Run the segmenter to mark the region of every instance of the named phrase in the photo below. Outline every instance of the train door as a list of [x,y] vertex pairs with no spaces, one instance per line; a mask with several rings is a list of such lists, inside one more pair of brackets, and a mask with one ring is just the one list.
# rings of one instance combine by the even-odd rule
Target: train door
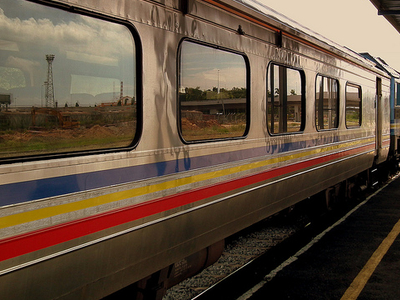
[[376,127],[376,153],[375,162],[378,164],[385,162],[389,151],[390,139],[390,98],[389,100],[390,92],[390,82],[383,82],[382,78],[376,78],[376,107],[375,111]]
[[[380,151],[382,147],[382,98],[382,79],[377,77],[376,80],[376,86],[375,107],[375,118],[376,130],[375,134],[376,138],[375,144],[376,152],[377,161],[380,155]],[[379,163],[379,161],[378,161],[376,162]]]

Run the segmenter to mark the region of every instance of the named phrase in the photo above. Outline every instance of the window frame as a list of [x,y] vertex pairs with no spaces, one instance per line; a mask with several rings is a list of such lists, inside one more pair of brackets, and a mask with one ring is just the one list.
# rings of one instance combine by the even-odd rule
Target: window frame
[[[359,128],[361,127],[363,122],[362,123],[363,118],[362,107],[363,100],[362,97],[363,93],[362,92],[362,86],[358,84],[350,82],[347,82],[345,88],[345,125],[347,129],[354,129]],[[347,118],[348,108],[349,106],[347,105],[348,97],[348,89],[347,89],[349,86],[353,88],[354,88],[358,89],[359,105],[359,112],[358,125],[356,125],[352,126],[348,124],[348,116]]]
[[[317,74],[315,80],[315,124],[317,131],[323,131],[336,130],[339,128],[340,112],[340,83],[338,79],[333,77],[327,76],[323,74]],[[323,128],[321,129],[318,125],[317,121],[319,120],[319,116],[317,112],[317,108],[319,108],[319,104],[320,99],[317,99],[317,89],[319,88],[317,85],[318,77],[321,77],[322,81],[322,88],[324,88],[324,79],[334,80],[336,82],[337,86],[337,94],[335,104],[336,102],[336,122],[335,127],[327,128]],[[322,112],[324,112],[324,109],[322,109]],[[324,107],[322,104],[322,108]]]
[[[188,145],[193,144],[198,144],[214,142],[228,141],[232,140],[245,139],[249,133],[250,127],[250,108],[251,104],[250,93],[251,76],[249,59],[245,53],[228,48],[205,42],[200,41],[190,38],[182,38],[178,46],[177,57],[176,61],[177,79],[176,99],[177,119],[177,124],[178,134],[180,139],[183,143]],[[181,86],[181,61],[182,45],[187,42],[197,45],[203,46],[241,56],[244,61],[246,69],[246,127],[242,136],[230,137],[214,138],[194,140],[185,140],[182,130],[182,119],[180,95],[179,91]]]
[[[266,93],[267,102],[266,106],[267,108],[266,112],[267,130],[271,136],[285,135],[294,134],[300,134],[304,132],[306,125],[306,78],[304,70],[300,68],[294,67],[290,65],[285,64],[273,61],[271,61],[267,67],[267,82],[266,84],[267,88]],[[274,80],[270,78],[270,70],[275,66],[282,67],[288,69],[299,72],[301,83],[301,102],[300,106],[301,112],[301,121],[300,127],[298,131],[294,131],[272,132],[271,127],[273,128],[275,127],[270,125],[275,123],[270,118],[274,115],[273,111],[274,107],[273,102],[275,101],[271,101],[271,115],[269,112],[269,104],[268,99],[273,99],[274,91]],[[287,109],[283,108],[285,118],[286,118],[286,131],[287,129]],[[287,75],[283,83],[286,83],[287,88]],[[271,92],[271,96],[268,95],[268,90],[272,91]]]
[[72,14],[85,16],[106,22],[117,24],[125,27],[130,32],[135,50],[133,61],[135,66],[134,75],[136,90],[136,128],[134,135],[130,144],[122,147],[115,147],[96,149],[91,149],[72,151],[59,152],[39,154],[35,154],[24,156],[18,156],[0,158],[0,165],[3,164],[31,161],[41,161],[51,159],[55,159],[93,155],[130,151],[136,148],[142,136],[143,130],[143,80],[142,76],[143,72],[143,51],[142,42],[139,33],[132,23],[126,20],[81,8],[75,8],[72,12],[69,7],[59,3],[54,3],[35,1],[33,3],[40,6],[56,9]]

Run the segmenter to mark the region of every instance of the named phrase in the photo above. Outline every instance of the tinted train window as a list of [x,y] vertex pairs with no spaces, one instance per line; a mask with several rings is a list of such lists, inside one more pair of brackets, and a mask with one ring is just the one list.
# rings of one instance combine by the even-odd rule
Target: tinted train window
[[317,76],[316,83],[315,103],[316,105],[316,126],[318,130],[331,129],[338,127],[338,110],[339,106],[338,81],[334,79],[322,76]]
[[179,98],[180,116],[180,128],[182,136],[185,141],[195,141],[241,137],[247,133],[248,113],[247,70],[247,65],[245,59],[242,55],[237,54],[215,48],[194,43],[185,40],[181,45],[180,58]]
[[395,95],[396,106],[400,106],[400,83],[396,83],[396,97]]
[[347,84],[346,89],[346,126],[350,128],[351,127],[357,127],[361,126],[361,122],[362,112],[361,110],[362,106],[362,96],[361,87],[356,85],[351,84]]
[[131,32],[125,26],[20,0],[0,0],[0,17],[1,21],[0,42],[0,158],[115,148],[126,147],[132,144],[136,134],[136,112],[135,43]]
[[303,113],[305,101],[303,89],[304,83],[304,75],[302,71],[275,64],[270,64],[268,71],[268,105],[267,109],[268,117],[268,128],[271,134],[298,132],[304,130],[304,113]]

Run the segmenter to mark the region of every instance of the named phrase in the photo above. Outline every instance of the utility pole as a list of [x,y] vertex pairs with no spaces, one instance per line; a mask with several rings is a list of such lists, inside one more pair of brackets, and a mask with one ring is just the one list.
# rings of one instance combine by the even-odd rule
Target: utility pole
[[52,63],[55,57],[55,55],[51,54],[46,55],[46,57],[48,64],[47,80],[45,83],[45,88],[46,86],[45,93],[46,107],[55,107],[54,90],[53,80]]

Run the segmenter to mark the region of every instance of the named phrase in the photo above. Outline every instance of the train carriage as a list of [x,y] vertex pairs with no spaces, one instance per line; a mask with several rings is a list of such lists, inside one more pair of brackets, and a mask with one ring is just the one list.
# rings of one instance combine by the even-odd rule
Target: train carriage
[[62,0],[52,1],[0,0],[2,32],[0,38],[0,286],[3,297],[18,299],[99,299],[128,286],[140,293],[147,289],[147,297],[160,298],[165,288],[216,259],[221,252],[225,238],[312,195],[338,187],[350,187],[349,181],[369,185],[371,169],[387,160],[390,144],[390,77],[361,56],[343,48],[256,2],[223,0],[151,1]]
[[368,53],[361,53],[363,56],[375,64],[376,67],[387,73],[388,76],[390,76],[390,100],[389,98],[390,106],[390,116],[391,132],[390,159],[397,159],[399,147],[399,143],[400,129],[398,125],[400,116],[399,113],[399,82],[400,76],[399,72],[390,67],[383,59],[379,57],[375,57]]

